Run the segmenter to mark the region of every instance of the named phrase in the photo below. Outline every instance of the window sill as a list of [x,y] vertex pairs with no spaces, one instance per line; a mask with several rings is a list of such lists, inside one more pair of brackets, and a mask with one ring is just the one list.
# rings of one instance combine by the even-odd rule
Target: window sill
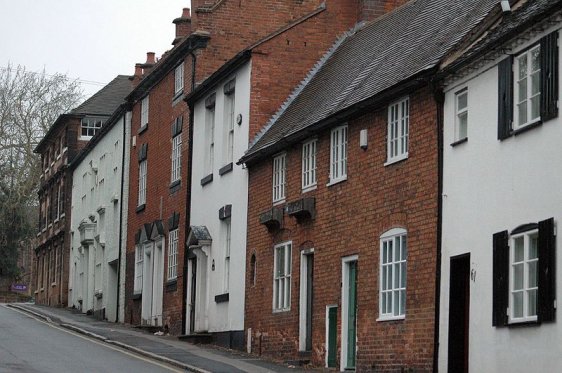
[[338,179],[332,180],[325,186],[329,187],[336,184],[340,183],[347,180],[347,174],[346,176]]
[[44,287],[40,288],[40,292],[44,292],[44,288],[42,288]]
[[386,166],[400,162],[405,160],[408,159],[408,153],[405,153],[407,154],[394,158],[393,158],[384,163],[384,166]]
[[396,321],[405,320],[405,315],[401,315],[403,316],[386,316],[380,317],[376,319],[377,322]]
[[454,147],[467,142],[468,140],[468,139],[466,136],[465,138],[458,140],[450,144],[451,147]]
[[181,188],[181,179],[179,179],[177,180],[172,182],[169,187],[171,195],[177,191]]
[[142,293],[134,293],[131,298],[133,300],[138,300],[142,299]]
[[517,129],[512,130],[511,135],[516,136],[517,136],[523,133],[538,127],[542,125],[542,121],[540,120],[537,121],[526,125],[525,125]]
[[285,198],[281,199],[283,200],[273,201],[272,205],[273,203],[273,206],[277,206],[285,203],[286,201],[286,199]]
[[34,294],[38,294],[39,292],[40,291],[36,290],[35,289]]
[[88,141],[93,137],[91,136],[82,136],[82,134],[79,138],[79,140]]
[[56,282],[52,282],[54,283],[51,283],[51,287],[55,287],[57,285]]
[[204,186],[212,182],[213,180],[213,175],[212,173],[202,178],[200,182],[201,186]]
[[61,213],[59,217],[60,221],[61,220],[65,217],[65,213]]
[[56,160],[59,160],[61,158],[62,154],[60,152],[58,155],[57,153]]
[[172,104],[173,106],[180,102],[183,95],[183,88],[177,92],[174,93],[174,95],[172,99]]
[[275,309],[273,310],[273,314],[278,314],[288,312],[291,310],[290,307],[289,308],[279,309]]
[[315,185],[312,185],[302,189],[301,192],[303,194],[317,189],[317,184],[313,184]]
[[145,132],[148,128],[148,123],[147,123],[143,125],[142,125],[138,131],[137,135],[138,134],[139,135]]
[[216,295],[215,298],[215,302],[217,303],[221,303],[228,302],[229,300],[229,293],[223,293],[225,294]]
[[143,204],[139,205],[136,209],[136,213],[138,213],[144,211],[146,207],[146,204]]
[[232,171],[233,169],[233,163],[231,162],[227,164],[219,169],[219,175],[221,176]]

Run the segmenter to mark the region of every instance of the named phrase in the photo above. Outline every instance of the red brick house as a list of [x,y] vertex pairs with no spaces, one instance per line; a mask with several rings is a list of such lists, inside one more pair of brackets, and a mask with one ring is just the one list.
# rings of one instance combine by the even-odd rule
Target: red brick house
[[68,113],[60,115],[33,151],[41,155],[42,169],[39,190],[39,220],[35,251],[34,286],[35,301],[39,304],[62,307],[67,306],[68,295],[70,239],[69,235],[70,225],[72,173],[68,167],[70,163],[120,104],[132,87],[128,76],[117,76],[115,79],[79,106]]
[[493,1],[472,0],[457,4],[442,0],[422,0],[410,2],[373,22],[358,26],[334,46],[252,141],[249,149],[239,162],[249,169],[249,184],[245,330],[251,352],[299,362],[311,361],[313,365],[361,371],[433,370],[435,359],[437,272],[439,265],[439,141],[441,130],[441,93],[430,84],[439,62],[491,9]]

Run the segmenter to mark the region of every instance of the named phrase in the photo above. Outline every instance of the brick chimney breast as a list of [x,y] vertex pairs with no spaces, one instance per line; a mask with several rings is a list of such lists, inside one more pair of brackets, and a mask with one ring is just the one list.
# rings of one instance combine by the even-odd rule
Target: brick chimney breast
[[176,31],[175,38],[171,44],[175,46],[178,43],[185,37],[191,34],[191,17],[189,8],[183,8],[182,16],[173,20],[174,25],[175,23]]
[[410,0],[359,0],[359,8],[358,21],[370,21],[378,18],[383,15],[408,2]]

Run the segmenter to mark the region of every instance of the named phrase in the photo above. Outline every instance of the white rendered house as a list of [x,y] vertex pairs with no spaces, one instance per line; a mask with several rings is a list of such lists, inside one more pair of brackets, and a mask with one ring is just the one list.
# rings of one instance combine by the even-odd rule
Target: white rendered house
[[562,242],[556,231],[562,219],[562,170],[559,163],[562,158],[562,117],[559,112],[560,66],[559,34],[562,27],[562,15],[556,2],[538,0],[513,6],[512,13],[504,16],[489,32],[460,58],[444,68],[447,75],[444,81],[442,249],[439,345],[439,371],[446,372],[548,372],[559,371],[562,366],[562,323],[556,309],[556,300],[561,298],[562,286],[556,286],[561,280],[562,256],[555,252]]
[[245,271],[248,183],[247,171],[241,166],[236,164],[247,148],[249,139],[249,114],[251,62],[247,61],[238,67],[206,82],[194,92],[198,95],[189,103],[193,110],[193,161],[191,203],[191,225],[187,239],[188,253],[188,277],[186,334],[210,333],[217,344],[241,348],[243,344]]
[[69,276],[69,305],[86,313],[92,313],[98,318],[118,322],[124,322],[125,292],[125,254],[127,231],[127,216],[129,147],[130,133],[131,114],[120,107],[77,157],[71,166],[73,170],[70,267]]

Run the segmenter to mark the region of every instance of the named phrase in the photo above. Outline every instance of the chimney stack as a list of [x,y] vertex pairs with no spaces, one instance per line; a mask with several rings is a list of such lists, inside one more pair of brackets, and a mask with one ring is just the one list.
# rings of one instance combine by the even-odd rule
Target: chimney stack
[[387,13],[404,4],[410,0],[359,0],[359,8],[358,21],[369,21],[374,20]]
[[147,52],[147,57],[145,65],[154,65],[156,63],[155,58],[155,53],[153,52]]
[[189,8],[183,8],[182,16],[173,20],[176,28],[176,33],[175,38],[172,43],[175,47],[183,38],[191,34],[191,17]]

